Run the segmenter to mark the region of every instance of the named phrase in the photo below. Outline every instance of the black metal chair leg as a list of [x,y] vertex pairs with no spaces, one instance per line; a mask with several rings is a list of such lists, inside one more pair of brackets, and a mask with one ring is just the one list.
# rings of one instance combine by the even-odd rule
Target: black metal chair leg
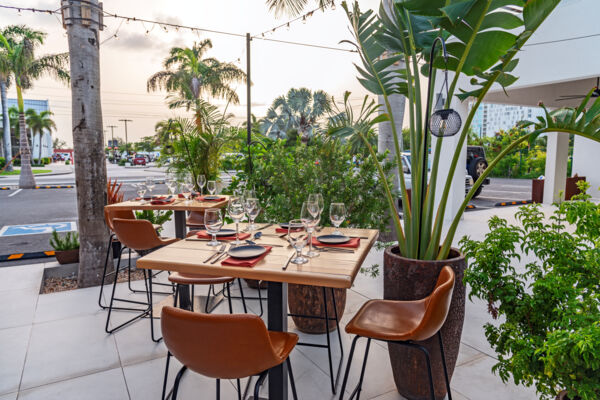
[[230,285],[228,282],[226,285],[228,298],[228,302],[230,314],[233,314],[233,310],[231,298],[230,291]]
[[339,323],[339,319],[338,315],[334,289],[331,287],[331,292],[332,296],[334,312],[339,343],[340,349],[340,359],[335,380],[335,386],[339,381],[339,379],[343,363],[344,355],[344,350]]
[[192,283],[192,285],[190,285],[191,293],[190,305],[191,309],[190,311],[194,312],[195,287]]
[[327,291],[325,287],[323,287],[324,310],[325,316],[325,325],[327,345],[328,359],[330,376],[330,380],[332,392],[335,396],[336,392],[335,381],[334,377],[333,368],[331,349],[329,325],[329,320],[327,302],[327,294],[326,296]]
[[413,347],[418,349],[422,351],[425,356],[427,365],[427,370],[428,374],[429,382],[430,395],[432,400],[435,400],[435,396],[431,366],[430,358],[428,350],[424,347],[420,345],[414,344],[413,343]]
[[441,335],[441,331],[438,331],[438,335],[437,333],[438,338],[441,355],[442,362],[444,373],[447,392],[448,396],[448,400],[452,400],[451,390],[450,385],[450,383],[448,375],[446,363],[445,354],[442,337]]
[[178,373],[175,380],[172,392],[172,395],[171,400],[176,400],[177,397],[179,384],[184,372],[186,371],[187,367],[183,366]]
[[205,302],[205,313],[208,314],[208,312],[209,314],[208,307],[210,300],[211,291],[213,287],[213,285],[209,285],[208,293]]
[[169,351],[167,354],[165,370],[163,385],[162,391],[161,400],[165,400],[166,390],[167,381],[168,379],[169,363],[171,355]]
[[352,360],[355,349],[356,344],[360,336],[356,335],[354,339],[353,340],[350,351],[346,369],[340,392],[339,400],[343,400],[343,398],[348,378]]
[[236,379],[237,384],[238,400],[242,400],[242,396],[241,389],[240,379]]
[[255,385],[254,392],[254,399],[258,400],[259,398],[259,396],[260,388],[265,379],[267,375],[268,370],[261,373]]
[[355,393],[356,395],[356,399],[359,400],[360,398],[360,393],[362,389],[362,386],[365,372],[366,368],[369,351],[370,348],[371,338],[368,338],[363,363],[359,380],[359,382],[356,388],[351,394],[349,400],[353,400]]
[[111,294],[111,298],[108,309],[108,313],[105,328],[106,333],[111,333],[109,329],[110,315],[111,317],[113,303],[114,301],[114,297],[116,289],[117,282],[117,278],[120,266],[122,251],[121,251],[118,258],[117,265],[115,268],[115,275],[112,289]]
[[219,400],[220,400],[220,379],[216,379],[216,399]]
[[296,388],[293,374],[291,364],[290,358],[288,357],[286,361],[288,370],[288,374],[290,379],[290,383],[292,391],[293,399],[296,400],[298,399],[297,396]]
[[110,253],[114,236],[113,232],[109,237],[104,267],[102,277],[98,302],[98,305],[103,309],[109,308],[108,307],[108,306],[103,305],[102,302],[103,291],[106,275]]
[[148,287],[149,309],[149,316],[151,332],[151,340],[157,343],[161,341],[163,337],[161,337],[157,339],[155,338],[154,327],[153,306],[152,285],[152,270],[147,270],[148,276]]
[[[247,313],[247,308],[243,291],[242,283],[240,278],[237,278],[240,289],[240,293],[243,306],[244,312],[245,313]],[[229,293],[228,291],[228,295],[229,297]]]
[[176,307],[177,307],[178,298],[179,292],[179,286],[177,283],[175,293],[173,295],[174,301],[173,306]]
[[263,307],[262,301],[261,286],[262,281],[258,281],[258,292],[260,308],[260,312],[259,316],[262,317],[264,312]]

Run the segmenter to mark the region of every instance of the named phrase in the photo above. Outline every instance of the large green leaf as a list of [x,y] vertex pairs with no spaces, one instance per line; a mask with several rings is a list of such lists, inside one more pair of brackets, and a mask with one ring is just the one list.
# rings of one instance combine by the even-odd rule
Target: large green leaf
[[546,18],[554,9],[560,2],[560,0],[529,0],[526,4],[523,9],[523,15],[525,24],[525,28],[530,31],[536,30]]

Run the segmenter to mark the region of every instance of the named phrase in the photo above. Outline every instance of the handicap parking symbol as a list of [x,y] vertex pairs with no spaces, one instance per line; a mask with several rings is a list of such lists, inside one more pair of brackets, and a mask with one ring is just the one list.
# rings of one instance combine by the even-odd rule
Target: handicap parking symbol
[[0,237],[17,236],[23,235],[44,234],[52,233],[52,231],[63,232],[76,231],[77,227],[74,221],[68,222],[58,222],[35,224],[11,225],[5,226],[0,229]]

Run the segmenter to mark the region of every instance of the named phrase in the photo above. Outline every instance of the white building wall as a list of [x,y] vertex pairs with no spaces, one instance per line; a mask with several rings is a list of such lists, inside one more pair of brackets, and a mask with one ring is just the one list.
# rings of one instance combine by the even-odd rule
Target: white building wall
[[573,154],[572,175],[584,176],[591,186],[589,192],[595,200],[600,200],[600,162],[597,157],[600,153],[600,143],[579,136],[575,136]]

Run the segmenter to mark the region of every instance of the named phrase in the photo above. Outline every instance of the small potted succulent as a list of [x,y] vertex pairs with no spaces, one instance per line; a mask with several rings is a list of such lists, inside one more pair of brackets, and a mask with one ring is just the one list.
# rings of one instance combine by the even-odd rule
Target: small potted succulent
[[53,230],[51,239],[50,240],[50,245],[54,248],[57,261],[61,264],[67,264],[79,262],[79,246],[80,246],[78,234],[77,232],[67,232],[65,236],[61,238],[58,234],[56,230]]
[[[581,201],[569,201],[561,204],[547,220],[539,205],[524,206],[516,215],[519,225],[511,225],[499,217],[492,217],[489,222],[490,231],[481,242],[463,237],[461,245],[470,265],[465,272],[465,281],[471,288],[470,296],[484,300],[495,322],[485,324],[485,336],[497,354],[498,363],[492,368],[505,382],[511,377],[516,384],[534,385],[541,399],[578,400],[600,399],[600,251],[600,205],[588,201],[589,195],[583,194],[575,197]],[[586,183],[578,185],[585,190]]]

